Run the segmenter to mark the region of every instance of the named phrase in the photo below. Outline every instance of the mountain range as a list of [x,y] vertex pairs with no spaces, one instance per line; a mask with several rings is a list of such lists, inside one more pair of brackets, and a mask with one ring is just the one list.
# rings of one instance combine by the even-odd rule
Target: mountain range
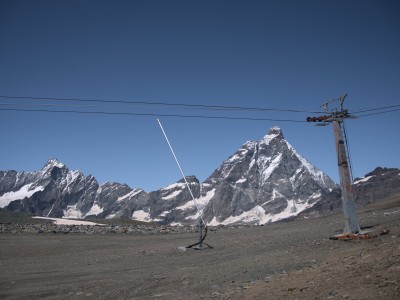
[[[42,169],[34,172],[0,171],[0,206],[16,212],[26,212],[45,217],[72,218],[82,219],[87,218],[124,218],[148,222],[175,225],[193,224],[199,217],[199,209],[208,226],[245,223],[252,224],[263,224],[297,216],[319,216],[340,208],[340,188],[325,174],[313,166],[286,141],[280,128],[274,127],[259,141],[249,141],[223,162],[203,183],[194,176],[189,176],[159,190],[148,192],[141,189],[133,189],[125,184],[109,182],[100,185],[92,175],[86,176],[79,171],[70,169],[56,159],[49,160]],[[376,170],[354,182],[357,204],[363,204],[375,200],[383,195],[400,191],[400,173],[398,169],[377,168]],[[188,184],[195,199],[193,201]]]

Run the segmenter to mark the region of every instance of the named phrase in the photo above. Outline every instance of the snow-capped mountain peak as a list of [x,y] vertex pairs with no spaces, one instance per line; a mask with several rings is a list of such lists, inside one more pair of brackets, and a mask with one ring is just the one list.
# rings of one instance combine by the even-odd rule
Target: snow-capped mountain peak
[[278,127],[274,127],[270,128],[267,134],[261,139],[259,143],[262,144],[268,145],[273,139],[276,139],[283,140],[284,138],[283,134],[280,128]]
[[78,171],[72,171],[56,159],[49,160],[41,170],[31,173],[9,171],[0,173],[0,205],[16,211],[27,211],[41,216],[85,218],[90,216],[100,218],[113,218],[118,217],[169,224],[192,224],[199,216],[199,208],[205,221],[212,225],[239,223],[251,223],[262,224],[293,216],[317,203],[322,195],[329,192],[336,184],[327,176],[313,166],[294,149],[284,138],[282,131],[279,127],[272,127],[261,140],[247,142],[228,158],[202,184],[195,176],[186,176],[186,182],[182,179],[161,189],[148,193],[140,189],[133,189],[125,184],[110,182],[99,185],[93,175],[86,176]]
[[[247,142],[219,167],[206,181],[216,188],[215,195],[205,210],[206,216],[212,213],[214,218],[208,220],[213,224],[226,224],[230,222],[247,222],[264,223],[296,215],[316,203],[321,195],[335,187],[335,183],[327,176],[313,166],[294,149],[284,138],[282,131],[279,127],[273,127],[268,132],[259,142]],[[296,210],[290,208],[294,205],[298,206]]]
[[51,158],[53,159],[49,159],[43,168],[44,170],[49,169],[53,167],[56,167],[61,168],[65,167],[65,165],[57,160],[56,158]]

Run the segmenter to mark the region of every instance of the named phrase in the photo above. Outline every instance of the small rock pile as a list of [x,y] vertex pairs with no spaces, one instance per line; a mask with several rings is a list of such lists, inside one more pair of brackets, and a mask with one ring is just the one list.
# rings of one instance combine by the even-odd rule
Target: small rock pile
[[57,225],[50,222],[49,223],[37,224],[5,223],[0,223],[0,234],[55,234],[144,234],[148,235],[155,234],[181,233],[186,232],[196,232],[199,228],[196,226],[177,226],[155,225],[151,224],[147,225],[138,224],[132,225],[102,225],[104,226],[97,225]]

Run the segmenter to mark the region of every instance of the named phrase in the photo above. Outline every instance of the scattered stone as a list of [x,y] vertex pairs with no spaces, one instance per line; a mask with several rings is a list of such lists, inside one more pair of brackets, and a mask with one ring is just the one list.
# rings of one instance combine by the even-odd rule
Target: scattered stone
[[78,234],[130,234],[128,235],[137,234],[142,234],[146,235],[153,234],[169,234],[173,233],[196,232],[196,226],[184,226],[150,225],[108,225],[104,226],[90,225],[58,225],[50,223],[38,224],[33,224],[5,223],[0,228],[0,234],[38,234],[36,233],[45,234],[71,234],[69,233]]

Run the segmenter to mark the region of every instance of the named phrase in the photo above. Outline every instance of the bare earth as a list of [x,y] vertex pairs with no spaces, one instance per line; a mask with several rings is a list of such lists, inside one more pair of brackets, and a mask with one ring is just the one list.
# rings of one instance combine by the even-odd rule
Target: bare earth
[[330,236],[341,230],[343,226],[342,213],[318,219],[285,222],[257,227],[221,228],[209,232],[207,240],[215,249],[180,251],[178,247],[188,245],[196,241],[198,235],[191,233],[145,235],[25,234],[0,234],[0,299],[217,299],[400,299],[400,195],[367,206],[359,210],[360,226],[374,226],[370,230],[377,234],[384,229],[389,229],[391,233],[366,240],[338,241],[328,240]]

